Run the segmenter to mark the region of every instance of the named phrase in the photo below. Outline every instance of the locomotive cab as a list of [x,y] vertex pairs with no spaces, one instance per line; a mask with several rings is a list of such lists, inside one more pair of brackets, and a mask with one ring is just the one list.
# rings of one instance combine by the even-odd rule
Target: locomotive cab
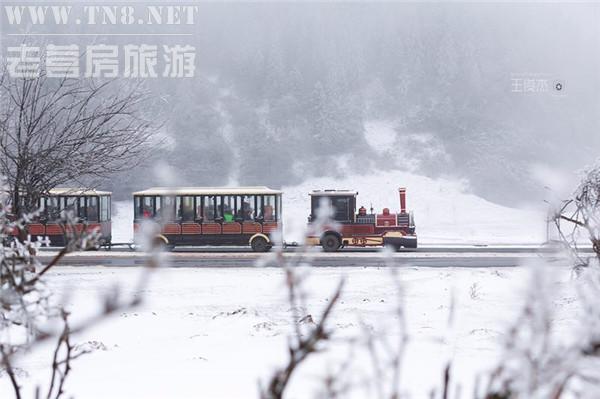
[[308,221],[315,221],[320,217],[324,217],[325,215],[322,209],[325,205],[330,208],[332,215],[327,215],[329,219],[341,223],[350,223],[355,221],[356,203],[356,197],[359,192],[347,190],[318,190],[310,193],[311,199],[311,214]]

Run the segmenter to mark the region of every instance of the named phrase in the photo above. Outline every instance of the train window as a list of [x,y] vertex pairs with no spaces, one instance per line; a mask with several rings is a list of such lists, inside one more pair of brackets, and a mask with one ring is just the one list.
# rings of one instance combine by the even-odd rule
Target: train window
[[48,197],[46,200],[46,213],[49,218],[53,220],[59,217],[60,211],[59,197]]
[[111,196],[106,196],[108,205],[107,207],[108,213],[108,219],[110,222],[112,215],[112,200]]
[[221,196],[214,196],[215,212],[215,219],[218,219],[223,217],[223,197]]
[[[332,202],[330,197],[322,196],[313,196],[311,200],[311,217],[314,219],[318,219],[319,215],[320,214],[319,209],[323,207],[326,207],[331,208],[332,206]],[[322,214],[320,216],[324,216],[326,215]],[[330,216],[328,215],[327,215],[328,218]]]
[[195,205],[196,209],[195,218],[197,219],[201,219],[203,216],[203,201],[204,197],[198,196],[196,196],[195,199]]
[[79,197],[78,200],[78,214],[77,214],[79,218],[84,219],[86,218],[86,210],[87,212],[86,203],[86,198],[84,197]]
[[159,217],[161,214],[162,202],[162,198],[159,196],[153,197],[153,199],[154,202],[152,208],[152,212],[151,216],[154,216]]
[[223,196],[223,215],[224,221],[229,222],[233,222],[235,217],[237,213],[237,196]]
[[193,221],[195,217],[194,210],[194,197],[190,196],[184,196],[179,198],[181,198],[181,216],[183,221]]
[[160,214],[163,221],[175,221],[175,197],[171,196],[163,196],[162,199],[161,210]]
[[350,208],[351,210],[350,203],[350,197],[335,197],[331,199],[331,205],[334,211],[334,220],[339,221],[351,221],[351,213]]
[[268,195],[264,196],[263,210],[264,220],[267,221],[276,221],[277,219],[277,211],[276,202],[275,200],[276,196],[274,195]]
[[141,197],[137,196],[135,196],[134,199],[134,219],[137,220],[142,218],[143,214]]
[[241,215],[244,220],[253,220],[256,215],[255,211],[256,207],[255,200],[256,202],[256,197],[253,195],[242,196]]
[[63,209],[71,212],[75,215],[77,215],[77,197],[68,197],[64,198],[64,205]]
[[243,201],[244,197],[242,196],[236,196],[236,203],[235,220],[238,221],[242,221],[244,218]]
[[141,203],[141,214],[143,218],[150,218],[154,216],[154,209],[153,202],[154,198],[146,196],[147,197],[140,197],[142,198]]
[[97,222],[99,219],[98,197],[92,196],[87,198],[87,208],[86,212],[87,216],[87,220],[91,222]]
[[279,221],[281,219],[282,221],[281,208],[282,210],[281,203],[281,195],[277,195],[276,198],[276,215]]
[[203,197],[203,216],[205,220],[209,221],[213,221],[215,218],[215,196],[207,196]]
[[109,219],[109,208],[108,210],[109,204],[108,197],[106,196],[101,196],[100,199],[100,220],[101,222],[108,221]]
[[263,199],[263,196],[257,194],[255,203],[256,205],[256,219],[264,219]]

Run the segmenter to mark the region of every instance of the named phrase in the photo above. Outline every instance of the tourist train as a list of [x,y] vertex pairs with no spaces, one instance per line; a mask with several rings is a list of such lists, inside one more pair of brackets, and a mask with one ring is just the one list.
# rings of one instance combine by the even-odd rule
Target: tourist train
[[[151,239],[169,248],[180,246],[247,246],[256,252],[266,252],[275,245],[275,233],[282,231],[283,210],[282,191],[260,186],[256,187],[155,187],[133,193],[133,224],[134,236],[140,237],[143,223],[151,221],[160,228]],[[413,214],[406,209],[406,188],[398,188],[400,210],[396,214],[385,207],[378,213],[363,207],[357,208],[358,192],[349,190],[315,190],[309,193],[311,200],[311,211],[308,217],[308,233],[305,240],[307,245],[320,246],[327,252],[335,251],[347,247],[373,247],[384,246],[396,249],[417,247],[417,237]],[[25,225],[25,233],[31,236],[48,236],[51,246],[65,245],[71,231],[96,230],[100,235],[100,245],[110,247],[114,244],[111,233],[111,192],[68,188],[56,188],[40,199],[38,216]],[[68,225],[61,223],[62,211],[71,211],[75,222]]]

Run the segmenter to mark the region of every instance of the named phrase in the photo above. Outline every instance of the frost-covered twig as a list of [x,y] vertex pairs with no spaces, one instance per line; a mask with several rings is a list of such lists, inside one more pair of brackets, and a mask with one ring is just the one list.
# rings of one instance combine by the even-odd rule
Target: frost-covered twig
[[[65,233],[67,244],[45,265],[40,262],[37,257],[40,247],[48,242],[43,237],[35,240],[28,236],[24,241],[14,235],[15,229],[23,231],[26,224],[36,215],[26,214],[17,219],[11,218],[6,191],[0,187],[0,364],[10,379],[15,398],[20,399],[23,394],[14,365],[15,357],[22,356],[32,348],[55,337],[59,337],[53,352],[52,368],[46,398],[57,399],[63,396],[66,379],[71,370],[71,361],[83,355],[85,351],[74,353],[71,341],[72,336],[95,325],[117,311],[141,305],[142,297],[136,294],[143,292],[150,275],[146,272],[142,273],[135,294],[130,298],[122,299],[117,288],[104,297],[101,310],[74,326],[68,320],[69,313],[63,306],[51,304],[52,293],[45,284],[44,277],[68,253],[95,248],[99,241],[99,232],[76,228],[78,221],[71,212],[63,212],[60,223]],[[151,269],[157,266],[161,259],[152,255],[147,264]],[[58,331],[51,327],[55,319],[62,323],[62,329]],[[39,386],[35,397],[40,397]]]
[[[578,249],[578,240],[582,234],[588,238],[596,255],[596,258],[600,260],[600,163],[585,172],[580,184],[574,192],[571,199],[565,200],[555,216],[555,224],[561,240],[571,250],[578,262],[578,266],[587,265],[588,261],[580,257]],[[566,221],[570,226],[567,231],[562,226],[561,221]]]
[[[306,337],[299,335],[292,337],[289,344],[288,351],[289,358],[287,363],[283,368],[276,370],[270,379],[265,391],[263,391],[261,397],[264,399],[280,399],[282,398],[292,376],[300,365],[313,353],[317,352],[322,349],[321,343],[330,338],[330,332],[327,328],[326,325],[334,307],[339,300],[345,280],[341,280],[332,297],[323,312],[317,324],[311,328]],[[290,291],[296,288],[289,287]]]
[[[331,332],[327,325],[333,309],[339,300],[346,280],[341,279],[331,298],[316,323],[310,314],[302,316],[298,311],[304,308],[305,295],[302,289],[304,278],[298,271],[299,267],[308,265],[305,255],[311,250],[302,244],[299,251],[289,258],[284,257],[281,246],[276,246],[275,261],[285,272],[285,278],[288,300],[292,314],[292,324],[294,328],[294,334],[289,338],[288,351],[289,358],[286,365],[274,371],[265,388],[260,391],[261,399],[281,399],[284,395],[289,382],[300,366],[312,354],[324,349],[323,343],[331,338]],[[333,210],[327,204],[323,204],[319,210],[319,215],[312,227],[316,232],[326,224],[332,225],[330,218]],[[335,383],[329,380],[330,388]],[[306,327],[303,331],[302,326]]]

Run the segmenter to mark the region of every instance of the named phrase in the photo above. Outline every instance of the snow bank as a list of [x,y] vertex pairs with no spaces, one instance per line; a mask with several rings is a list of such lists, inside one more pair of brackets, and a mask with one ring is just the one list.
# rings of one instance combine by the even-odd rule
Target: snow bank
[[545,240],[545,215],[541,212],[509,208],[487,201],[466,191],[464,183],[445,179],[434,179],[410,173],[395,171],[361,176],[357,175],[339,178],[322,178],[314,179],[293,187],[284,187],[284,215],[286,240],[297,240],[299,227],[305,225],[310,209],[309,192],[314,189],[353,189],[359,192],[357,206],[373,207],[378,214],[385,206],[395,213],[399,210],[398,187],[407,187],[407,208],[414,212],[420,243],[440,244],[449,243],[482,244],[515,244],[540,243]]

